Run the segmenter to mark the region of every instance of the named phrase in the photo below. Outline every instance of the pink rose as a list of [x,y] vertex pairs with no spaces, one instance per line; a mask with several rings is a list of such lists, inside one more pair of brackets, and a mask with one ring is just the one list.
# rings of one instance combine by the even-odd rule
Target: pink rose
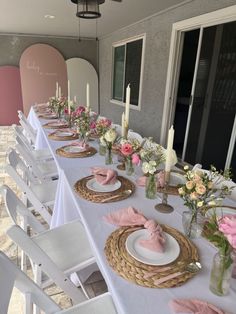
[[81,106],[79,106],[75,111],[75,115],[81,116],[80,115],[83,113],[81,112],[85,112],[85,107]]
[[127,143],[126,143],[122,145],[121,148],[121,153],[125,156],[129,156],[133,153],[133,149],[131,144]]
[[93,120],[90,124],[90,129],[95,129],[96,128],[96,124]]
[[225,235],[229,242],[231,246],[235,249],[236,249],[236,215],[227,215],[225,216],[219,220],[219,231],[220,231]]
[[220,219],[219,224],[219,230],[225,234],[235,234],[236,236],[236,215],[227,215]]
[[132,163],[135,165],[139,165],[140,163],[140,158],[138,154],[134,153],[132,156]]

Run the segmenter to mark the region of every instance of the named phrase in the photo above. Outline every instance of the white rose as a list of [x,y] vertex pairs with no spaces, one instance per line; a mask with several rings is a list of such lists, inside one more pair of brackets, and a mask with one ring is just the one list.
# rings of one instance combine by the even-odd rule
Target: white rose
[[100,136],[100,141],[101,145],[106,146],[106,143],[104,139],[104,136],[102,136],[101,138]]
[[117,134],[115,130],[116,129],[110,129],[105,133],[104,137],[107,142],[113,143],[115,140],[117,136]]

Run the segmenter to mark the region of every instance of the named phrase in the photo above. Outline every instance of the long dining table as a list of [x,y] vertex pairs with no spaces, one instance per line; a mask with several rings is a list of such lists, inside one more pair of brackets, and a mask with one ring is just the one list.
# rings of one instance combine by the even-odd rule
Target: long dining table
[[[230,291],[228,295],[222,297],[214,295],[209,289],[210,275],[213,257],[217,249],[202,237],[192,240],[198,249],[202,270],[189,280],[179,287],[169,288],[149,288],[138,285],[124,279],[120,276],[109,266],[104,250],[107,238],[117,227],[106,222],[103,217],[107,214],[126,207],[131,206],[139,210],[149,219],[153,219],[162,224],[165,224],[182,231],[182,212],[186,209],[181,198],[177,196],[169,195],[168,202],[174,207],[174,211],[169,214],[161,213],[155,210],[155,206],[161,199],[152,200],[145,198],[144,188],[136,185],[135,193],[125,200],[108,203],[94,203],[86,200],[81,197],[75,192],[74,185],[78,180],[90,175],[92,166],[105,167],[104,157],[99,155],[98,153],[93,156],[85,158],[68,158],[62,157],[56,154],[56,149],[69,143],[61,141],[55,141],[48,138],[48,134],[54,131],[41,126],[49,120],[39,119],[32,106],[28,118],[28,120],[37,131],[37,148],[49,148],[57,165],[59,174],[58,185],[51,223],[51,228],[67,223],[75,219],[81,219],[87,234],[93,252],[100,270],[112,295],[118,313],[123,314],[169,314],[171,311],[168,305],[169,301],[176,298],[199,299],[209,302],[229,313],[236,313],[236,280],[232,278]],[[135,183],[136,179],[140,174],[138,170],[133,176],[126,176],[124,171],[117,170],[117,163],[115,161],[113,165],[105,166],[116,169],[120,175],[127,178]],[[227,199],[225,201],[228,205],[235,206],[235,202]],[[98,149],[98,144],[95,140],[89,144]],[[80,254],[80,252],[75,252],[75,254]]]

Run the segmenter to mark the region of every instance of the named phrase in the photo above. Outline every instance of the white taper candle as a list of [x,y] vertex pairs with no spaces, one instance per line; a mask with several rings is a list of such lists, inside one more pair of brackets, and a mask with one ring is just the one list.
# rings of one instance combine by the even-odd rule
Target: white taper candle
[[171,159],[173,147],[174,135],[174,133],[173,124],[169,130],[168,135],[167,147],[166,156],[165,170],[166,172],[170,172],[171,168]]
[[121,132],[121,136],[124,137],[125,135],[125,114],[123,111],[122,116],[121,126],[122,126]]
[[87,109],[89,112],[90,104],[90,88],[89,83],[87,83],[86,88],[86,103]]
[[70,81],[68,79],[68,103],[70,100]]
[[128,127],[129,123],[129,118],[130,102],[130,85],[129,83],[126,89],[126,99],[125,114],[125,121]]

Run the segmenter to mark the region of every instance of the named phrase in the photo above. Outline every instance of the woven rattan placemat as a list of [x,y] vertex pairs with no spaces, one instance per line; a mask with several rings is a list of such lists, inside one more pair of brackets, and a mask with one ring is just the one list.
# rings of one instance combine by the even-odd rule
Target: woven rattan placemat
[[88,157],[92,156],[97,153],[97,150],[93,147],[89,146],[86,150],[79,152],[69,152],[64,149],[72,145],[67,145],[69,146],[64,146],[60,148],[57,149],[56,152],[59,155],[63,157],[72,158],[81,158]]
[[48,137],[49,139],[54,140],[61,141],[74,140],[79,138],[78,134],[75,134],[67,136],[60,136],[56,135],[58,134],[58,131],[56,131],[54,132],[49,134]]
[[[127,280],[142,286],[153,288],[167,288],[179,286],[183,284],[195,275],[194,273],[187,272],[185,268],[188,264],[199,260],[198,251],[194,244],[179,231],[166,225],[162,225],[163,230],[168,233],[176,239],[180,246],[180,253],[178,258],[170,264],[162,266],[153,266],[142,263],[133,258],[126,250],[126,239],[131,233],[142,228],[143,227],[122,227],[114,231],[107,239],[104,251],[109,264],[117,274]],[[178,276],[158,284],[156,281],[169,275],[179,273]]]
[[129,180],[125,177],[119,176],[117,178],[121,183],[121,187],[118,189],[114,191],[110,192],[97,192],[90,190],[87,186],[87,182],[94,177],[93,175],[84,178],[76,182],[74,186],[76,192],[83,198],[92,202],[99,203],[107,203],[119,201],[127,198],[134,193],[135,189],[135,187],[134,183]]

